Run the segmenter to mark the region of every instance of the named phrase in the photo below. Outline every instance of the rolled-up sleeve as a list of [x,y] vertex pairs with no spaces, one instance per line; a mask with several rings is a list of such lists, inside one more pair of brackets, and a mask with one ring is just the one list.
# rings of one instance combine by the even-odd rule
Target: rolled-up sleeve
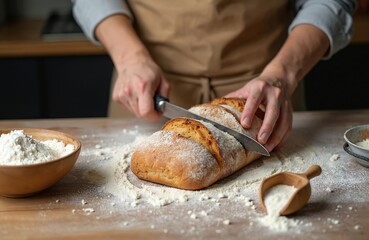
[[132,15],[125,1],[121,0],[72,0],[73,8],[73,14],[75,19],[89,39],[96,44],[100,44],[96,38],[94,33],[96,28],[98,24],[106,18],[112,15],[119,14],[124,14],[132,19]]
[[352,15],[356,7],[356,0],[296,0],[295,3],[297,14],[289,28],[289,32],[291,32],[293,28],[300,24],[310,24],[322,30],[327,36],[330,42],[330,51],[323,59],[328,59],[338,51],[348,45],[352,37],[353,25]]

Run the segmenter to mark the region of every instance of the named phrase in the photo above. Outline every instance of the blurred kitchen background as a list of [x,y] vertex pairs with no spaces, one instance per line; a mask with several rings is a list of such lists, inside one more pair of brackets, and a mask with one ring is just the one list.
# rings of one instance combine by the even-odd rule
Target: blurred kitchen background
[[87,40],[73,19],[71,9],[71,0],[0,0],[0,87],[1,91],[0,98],[0,119],[41,118],[105,117],[108,113],[110,86],[113,64],[103,48],[92,44]]
[[[113,65],[110,59],[102,47],[91,44],[85,37],[71,15],[71,0],[0,0],[0,119],[72,118],[79,117],[105,117],[109,116],[111,80]],[[307,110],[364,109],[369,107],[369,0],[358,0],[359,5],[354,19],[355,33],[351,44],[328,61],[321,61],[305,79],[305,93]]]

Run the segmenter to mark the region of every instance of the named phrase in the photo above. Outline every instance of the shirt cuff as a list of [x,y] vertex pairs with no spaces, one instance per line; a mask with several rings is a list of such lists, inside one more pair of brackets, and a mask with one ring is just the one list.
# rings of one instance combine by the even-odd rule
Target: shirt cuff
[[322,58],[324,59],[328,59],[337,52],[341,49],[348,45],[352,37],[352,18],[350,14],[341,8],[333,8],[332,6],[321,4],[312,4],[301,9],[289,27],[289,32],[291,32],[293,28],[300,24],[310,24],[318,28],[324,32],[327,36],[329,40],[330,44],[330,48],[328,54]]
[[87,37],[96,45],[100,45],[100,43],[97,39],[94,33],[97,26],[100,23],[109,16],[117,14],[123,14],[127,16],[132,19],[132,15],[125,1],[119,0],[73,0],[73,14],[75,19]]

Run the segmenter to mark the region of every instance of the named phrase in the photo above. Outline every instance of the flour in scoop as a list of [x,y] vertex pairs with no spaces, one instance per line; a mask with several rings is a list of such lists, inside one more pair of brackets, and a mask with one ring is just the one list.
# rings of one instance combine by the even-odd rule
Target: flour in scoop
[[26,165],[46,162],[54,160],[64,156],[74,151],[74,147],[71,143],[66,145],[62,142],[55,139],[43,141],[39,141],[34,139],[30,135],[26,135],[23,130],[14,130],[7,134],[1,134],[0,139],[0,165]]
[[266,226],[273,230],[280,231],[286,231],[291,228],[295,227],[299,225],[299,220],[290,219],[284,216],[280,216],[280,212],[286,205],[288,201],[293,194],[296,190],[296,188],[292,186],[284,185],[280,184],[273,187],[269,190],[266,193],[264,201],[268,214],[268,215],[259,219],[262,225]]

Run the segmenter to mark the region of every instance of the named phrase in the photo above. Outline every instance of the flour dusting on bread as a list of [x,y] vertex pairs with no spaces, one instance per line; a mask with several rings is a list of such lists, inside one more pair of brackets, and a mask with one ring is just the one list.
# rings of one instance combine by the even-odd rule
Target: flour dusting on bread
[[244,160],[246,157],[243,147],[234,137],[218,129],[209,123],[203,122],[203,123],[214,135],[221,151],[222,158],[224,162],[224,167],[221,169],[223,177],[227,176],[232,173],[236,171],[240,161]]
[[[261,156],[257,153],[248,151],[232,136],[227,133],[220,130],[211,124],[206,122],[188,118],[175,118],[167,122],[161,129],[150,136],[136,150],[132,156],[131,163],[131,169],[134,174],[141,179],[174,187],[184,189],[195,190],[207,187],[219,180],[235,172]],[[192,112],[224,125],[237,131],[255,138],[261,125],[261,119],[255,117],[252,128],[247,130],[242,127],[240,123],[241,112],[246,101],[239,99],[229,99],[223,98],[212,101],[212,103],[197,105],[188,110]]]
[[212,183],[213,175],[219,174],[219,167],[217,162],[207,149],[197,142],[186,139],[171,131],[158,131],[150,136],[137,148],[132,157],[131,166],[132,171],[140,178],[146,180],[171,186],[176,186],[180,184],[186,189],[193,189],[192,185],[201,188]]

